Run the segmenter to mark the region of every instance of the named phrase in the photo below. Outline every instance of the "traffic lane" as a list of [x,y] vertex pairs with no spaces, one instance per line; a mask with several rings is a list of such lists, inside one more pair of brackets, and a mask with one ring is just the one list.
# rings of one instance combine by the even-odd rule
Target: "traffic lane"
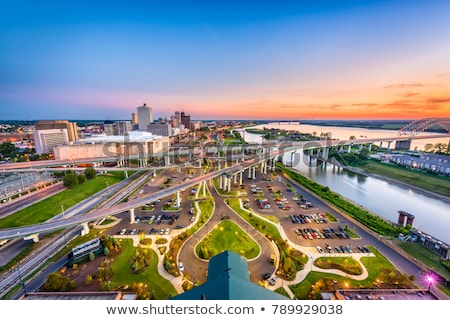
[[62,183],[58,183],[42,189],[40,189],[18,199],[0,205],[0,218],[3,218],[17,211],[29,206],[34,203],[38,202],[45,198],[65,190],[65,188]]
[[31,240],[24,240],[21,238],[17,239],[15,239],[10,241],[5,245],[0,248],[0,267],[3,266],[13,259],[14,257],[29,245],[33,241]]
[[252,239],[257,242],[260,248],[260,255],[254,259],[248,261],[248,265],[250,274],[250,280],[253,282],[258,282],[263,274],[267,272],[273,273],[275,270],[275,266],[270,264],[269,262],[271,254],[276,253],[268,239],[256,230],[241,217],[224,202],[225,198],[217,194],[214,189],[213,193],[216,205],[215,216],[213,220],[216,226],[220,222],[219,217],[226,216],[232,221],[236,223],[243,231],[247,232]]

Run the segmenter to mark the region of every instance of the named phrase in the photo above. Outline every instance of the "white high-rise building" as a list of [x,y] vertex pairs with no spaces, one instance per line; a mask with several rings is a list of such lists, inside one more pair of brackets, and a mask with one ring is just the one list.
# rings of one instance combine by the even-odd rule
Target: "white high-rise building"
[[152,108],[147,106],[144,102],[143,106],[138,107],[137,110],[138,126],[138,130],[143,131],[147,131],[147,127],[149,124],[154,122],[153,117]]

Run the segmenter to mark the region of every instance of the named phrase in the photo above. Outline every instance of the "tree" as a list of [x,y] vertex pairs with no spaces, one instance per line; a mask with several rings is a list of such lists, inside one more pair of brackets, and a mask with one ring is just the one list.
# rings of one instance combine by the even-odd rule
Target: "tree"
[[357,137],[353,135],[348,138],[351,140],[355,140],[356,138]]
[[83,184],[86,180],[86,176],[84,174],[81,174],[77,175],[77,177],[79,184]]
[[78,185],[80,183],[76,174],[70,171],[64,176],[63,181],[63,185],[68,188],[72,188]]
[[436,143],[434,146],[435,152],[438,153],[442,153],[440,154],[447,153],[448,153],[448,145],[447,145],[443,143]]
[[369,159],[369,155],[370,153],[368,149],[369,148],[363,147],[360,152],[359,154],[359,158],[362,160],[366,160]]
[[85,175],[88,180],[94,179],[96,176],[96,171],[95,169],[91,167],[87,167],[84,172]]
[[424,151],[427,152],[433,152],[433,144],[429,143],[428,143],[424,145]]
[[90,252],[89,255],[89,259],[91,262],[95,260],[95,256],[94,252]]
[[76,288],[76,284],[75,282],[70,280],[70,278],[62,275],[58,272],[54,272],[54,273],[49,274],[45,283],[43,286],[43,291],[51,291],[49,292],[56,291],[62,292],[65,291],[70,291]]

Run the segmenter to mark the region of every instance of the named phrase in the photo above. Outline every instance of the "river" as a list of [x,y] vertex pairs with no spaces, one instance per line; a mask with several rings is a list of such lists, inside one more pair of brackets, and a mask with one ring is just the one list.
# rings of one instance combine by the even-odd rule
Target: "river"
[[[301,153],[296,153],[293,167],[306,176],[338,193],[349,200],[360,205],[371,212],[390,221],[397,222],[399,209],[415,215],[413,226],[418,229],[450,245],[450,235],[449,231],[450,219],[450,205],[444,201],[427,196],[412,189],[396,185],[374,178],[350,172],[346,170],[329,165],[325,166],[316,166],[314,162],[310,164],[309,159]],[[397,135],[397,131],[389,130],[374,130],[359,128],[351,128],[320,126],[277,124],[259,125],[255,128],[267,127],[293,130],[297,130],[303,133],[312,133],[331,132],[333,138],[342,139],[347,139],[351,136],[372,138],[381,137],[393,137]],[[244,139],[250,143],[260,143],[262,140],[261,136],[245,132]],[[448,142],[448,137],[443,139],[421,140],[416,144],[419,148],[426,143]],[[290,165],[290,153],[282,160]]]

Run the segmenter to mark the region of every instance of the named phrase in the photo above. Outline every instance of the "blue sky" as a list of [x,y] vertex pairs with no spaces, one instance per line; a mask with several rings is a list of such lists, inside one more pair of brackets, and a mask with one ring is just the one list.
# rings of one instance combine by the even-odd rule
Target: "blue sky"
[[155,116],[170,116],[176,110],[183,110],[195,119],[336,119],[349,118],[406,119],[450,115],[450,1],[240,1],[1,1],[0,20],[0,119],[129,119],[138,106],[146,103],[153,108]]

